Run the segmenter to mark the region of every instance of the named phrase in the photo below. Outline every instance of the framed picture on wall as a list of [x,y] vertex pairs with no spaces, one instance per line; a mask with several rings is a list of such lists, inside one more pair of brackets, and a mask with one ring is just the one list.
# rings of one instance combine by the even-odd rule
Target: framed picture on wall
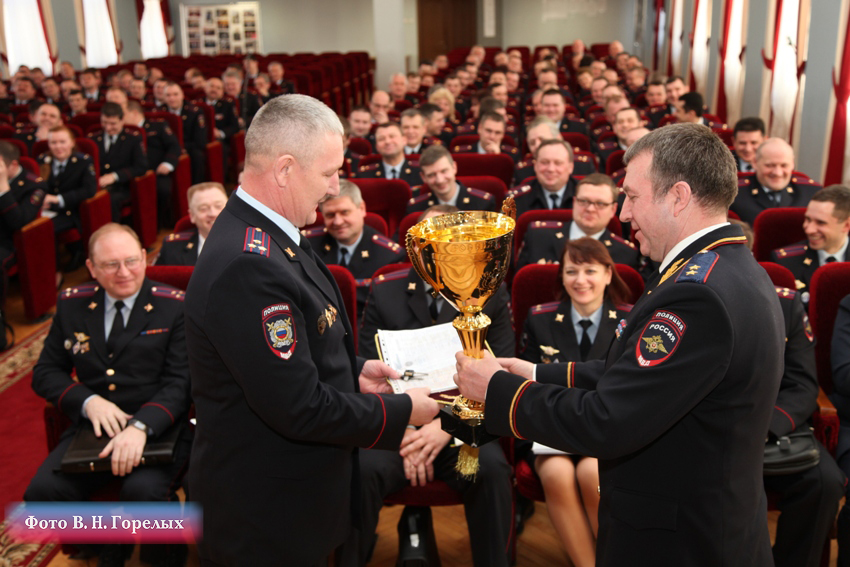
[[214,55],[224,53],[234,53],[238,54],[262,52],[262,37],[259,24],[260,16],[259,2],[253,1],[205,5],[180,4],[180,17],[182,53],[187,55],[194,54]]

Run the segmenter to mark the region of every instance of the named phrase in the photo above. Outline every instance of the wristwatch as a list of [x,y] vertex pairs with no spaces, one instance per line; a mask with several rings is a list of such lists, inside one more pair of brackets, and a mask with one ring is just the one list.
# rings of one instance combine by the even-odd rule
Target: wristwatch
[[128,422],[128,426],[132,426],[146,433],[147,436],[153,436],[153,430],[147,426],[144,422],[134,418]]

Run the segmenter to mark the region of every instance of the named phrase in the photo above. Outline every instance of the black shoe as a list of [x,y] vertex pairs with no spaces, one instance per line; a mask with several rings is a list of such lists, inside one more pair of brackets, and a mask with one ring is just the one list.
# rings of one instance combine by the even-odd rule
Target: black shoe
[[516,501],[515,526],[515,532],[518,537],[524,529],[524,524],[534,513],[535,509],[533,501],[518,494]]

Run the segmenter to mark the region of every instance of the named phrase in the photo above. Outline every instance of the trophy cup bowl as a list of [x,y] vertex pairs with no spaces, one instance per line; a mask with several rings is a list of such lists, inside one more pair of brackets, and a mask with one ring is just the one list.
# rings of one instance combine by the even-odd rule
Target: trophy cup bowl
[[[432,286],[434,297],[438,293],[460,313],[453,321],[453,326],[458,331],[465,355],[482,359],[486,335],[490,320],[482,311],[486,303],[497,291],[505,278],[511,259],[511,247],[515,224],[515,203],[509,197],[503,206],[503,213],[479,211],[464,211],[437,216],[421,221],[409,229],[406,238],[407,251],[413,266],[421,278]],[[497,437],[487,433],[483,425],[484,404],[458,396],[450,409],[445,407],[440,413],[442,428],[475,449]]]

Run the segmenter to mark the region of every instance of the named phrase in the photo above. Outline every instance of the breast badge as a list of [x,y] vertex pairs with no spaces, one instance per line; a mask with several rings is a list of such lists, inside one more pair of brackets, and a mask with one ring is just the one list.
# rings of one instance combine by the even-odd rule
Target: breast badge
[[264,308],[262,314],[263,330],[269,347],[275,355],[287,361],[293,355],[296,344],[296,336],[294,320],[291,314],[291,310],[289,304],[277,304]]
[[[90,350],[90,342],[89,344],[90,337],[84,333],[80,332],[74,332],[74,334],[76,341],[71,347],[72,355],[83,354]],[[66,346],[69,342],[71,341],[66,341]]]

